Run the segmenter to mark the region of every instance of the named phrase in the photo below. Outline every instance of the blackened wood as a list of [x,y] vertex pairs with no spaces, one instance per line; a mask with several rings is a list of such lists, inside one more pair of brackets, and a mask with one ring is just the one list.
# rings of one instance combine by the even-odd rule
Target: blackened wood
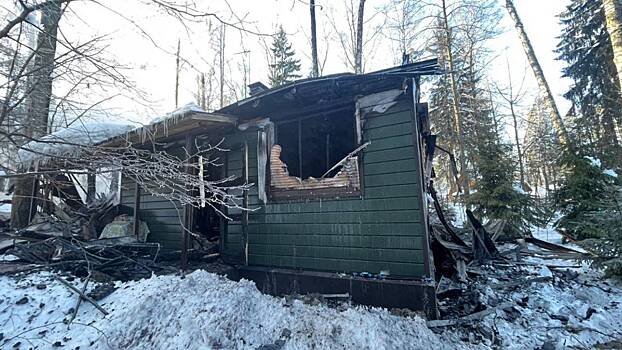
[[[244,259],[245,265],[248,265],[248,228],[249,214],[248,210],[249,204],[249,193],[248,189],[244,189],[243,196],[243,201],[242,205],[244,209],[242,213],[242,232],[244,248]],[[243,175],[244,183],[248,185],[249,179],[249,151],[248,142],[245,142],[243,148],[244,165],[243,166]]]
[[134,199],[133,218],[134,216],[133,229],[133,233],[136,238],[138,238],[140,226],[140,214],[141,194],[141,190],[140,185],[137,181],[135,184]]
[[[183,223],[181,233],[181,245],[180,268],[183,272],[187,269],[188,257],[188,253],[189,239],[188,230],[192,230],[192,213],[193,207],[189,204],[184,205],[183,219]],[[187,135],[186,138],[185,147],[186,151],[189,155],[193,154],[195,135]],[[185,167],[185,172],[189,174],[192,173],[192,169],[191,162],[194,160],[190,157],[187,159],[187,163]]]

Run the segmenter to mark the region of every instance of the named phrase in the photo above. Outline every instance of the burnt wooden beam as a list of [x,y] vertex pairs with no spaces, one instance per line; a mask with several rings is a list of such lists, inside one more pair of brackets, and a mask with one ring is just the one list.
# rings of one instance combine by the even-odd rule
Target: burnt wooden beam
[[139,183],[138,180],[135,184],[135,188],[134,195],[135,196],[133,212],[134,219],[133,224],[133,232],[134,236],[138,239],[139,232],[140,228],[140,216],[139,211],[140,213],[141,195],[141,188]]
[[[249,214],[248,210],[249,202],[249,191],[245,188],[243,191],[243,201],[242,205],[244,209],[242,213],[242,234],[244,253],[244,265],[248,266],[248,254],[249,256],[248,247],[248,232]],[[244,142],[243,151],[244,162],[243,169],[243,175],[244,183],[248,185],[249,179],[249,151],[248,142]]]
[[[188,231],[192,229],[193,219],[193,214],[192,216],[193,207],[189,204],[185,204],[183,211],[183,223],[181,233],[181,244],[180,265],[180,269],[183,271],[187,270],[188,258],[189,238]],[[193,152],[194,148],[195,135],[187,135],[185,141],[185,147],[186,151],[190,156]],[[193,173],[191,163],[193,159],[189,158],[185,167],[185,172],[189,174]],[[186,190],[190,192],[192,190]]]
[[412,102],[411,100],[412,109],[411,113],[412,117],[412,140],[413,144],[414,158],[418,163],[417,169],[419,176],[416,183],[420,184],[420,191],[418,194],[419,202],[424,230],[422,237],[423,260],[426,277],[430,278],[434,278],[434,265],[432,260],[429,236],[429,220],[427,207],[426,193],[428,189],[428,185],[425,181],[423,165],[424,159],[422,152],[423,147],[422,142],[423,139],[421,133],[419,121],[419,117],[417,113],[417,106],[420,94],[419,89],[419,81],[413,77],[410,85],[412,92]]

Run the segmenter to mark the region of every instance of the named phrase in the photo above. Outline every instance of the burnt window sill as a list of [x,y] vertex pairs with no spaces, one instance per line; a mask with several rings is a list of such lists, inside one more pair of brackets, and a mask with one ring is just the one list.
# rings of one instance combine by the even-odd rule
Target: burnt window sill
[[361,191],[359,188],[347,187],[331,187],[323,188],[301,189],[285,189],[275,188],[271,187],[269,193],[269,200],[276,202],[300,202],[323,199],[335,199],[357,197],[361,197]]

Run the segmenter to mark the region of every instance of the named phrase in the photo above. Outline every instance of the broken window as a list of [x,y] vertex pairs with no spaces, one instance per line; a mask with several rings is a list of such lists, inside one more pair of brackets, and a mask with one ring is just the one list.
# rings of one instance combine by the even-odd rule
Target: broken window
[[350,108],[308,117],[276,123],[275,142],[270,152],[270,170],[271,178],[270,183],[273,194],[282,190],[308,190],[331,189],[340,193],[358,193],[360,187],[358,159],[357,154],[350,154],[358,148],[357,140],[356,121],[354,108]]

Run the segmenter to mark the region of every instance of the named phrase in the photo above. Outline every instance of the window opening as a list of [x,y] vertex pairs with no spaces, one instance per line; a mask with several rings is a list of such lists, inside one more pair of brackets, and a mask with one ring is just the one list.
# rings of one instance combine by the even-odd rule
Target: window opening
[[[276,125],[276,141],[270,152],[271,185],[272,189],[306,189],[330,187],[344,187],[356,190],[360,188],[359,184],[358,157],[353,154],[347,161],[342,160],[357,148],[356,125],[355,112],[353,108],[326,113],[318,116],[307,117],[292,121],[281,122]],[[334,166],[341,161],[340,166]]]

